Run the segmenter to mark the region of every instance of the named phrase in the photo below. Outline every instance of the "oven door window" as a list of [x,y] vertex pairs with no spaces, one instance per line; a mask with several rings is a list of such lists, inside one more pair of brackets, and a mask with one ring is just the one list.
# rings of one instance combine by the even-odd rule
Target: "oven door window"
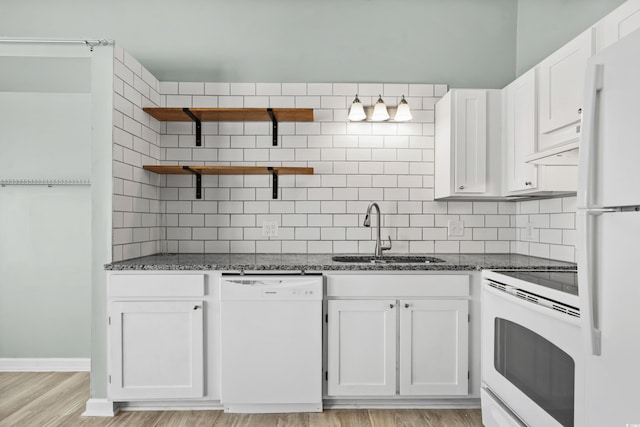
[[561,349],[543,337],[522,326],[508,320],[496,317],[495,321],[494,368],[511,383],[543,409],[563,426],[568,427],[574,426],[574,392],[575,364],[573,359]]

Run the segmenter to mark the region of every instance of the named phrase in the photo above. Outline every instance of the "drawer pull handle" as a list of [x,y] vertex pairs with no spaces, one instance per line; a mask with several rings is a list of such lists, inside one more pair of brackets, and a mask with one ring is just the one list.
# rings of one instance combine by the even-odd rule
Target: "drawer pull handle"
[[202,308],[198,305],[194,305],[193,308],[193,310],[199,310],[197,309]]

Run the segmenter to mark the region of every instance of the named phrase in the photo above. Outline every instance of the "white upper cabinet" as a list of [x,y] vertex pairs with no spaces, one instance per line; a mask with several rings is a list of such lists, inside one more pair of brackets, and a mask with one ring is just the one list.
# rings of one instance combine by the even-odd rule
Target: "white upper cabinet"
[[599,51],[607,47],[636,30],[640,28],[640,0],[628,0],[601,20],[596,25],[597,37],[596,50]]
[[505,180],[507,193],[511,194],[536,189],[537,185],[537,166],[525,162],[525,158],[536,150],[537,133],[536,74],[536,68],[533,68],[506,87],[503,93],[503,134],[505,146],[506,165]]
[[538,119],[539,137],[537,151],[541,152],[557,146],[578,141],[580,134],[579,124],[581,116],[587,59],[594,53],[594,29],[590,28],[542,61],[538,66],[539,78]]
[[537,127],[537,71],[535,67],[521,76],[503,90],[503,103],[504,179],[505,196],[538,195],[543,196],[573,193],[577,188],[577,165],[537,165],[526,162],[532,153],[536,152],[538,136]]
[[499,197],[501,192],[500,149],[500,91],[477,89],[452,89],[436,104],[435,169],[435,198],[464,198],[469,199],[491,197]]

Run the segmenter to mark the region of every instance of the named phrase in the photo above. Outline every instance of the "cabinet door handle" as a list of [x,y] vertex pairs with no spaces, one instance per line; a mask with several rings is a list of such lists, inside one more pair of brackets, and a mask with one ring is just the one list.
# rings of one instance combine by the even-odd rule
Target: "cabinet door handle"
[[528,181],[524,183],[526,184],[524,185],[528,186],[532,185],[532,182]]
[[462,190],[465,188],[462,184],[460,187],[459,185],[459,189]]
[[410,305],[411,304],[405,303],[404,307],[407,308],[411,307],[410,306]]
[[197,310],[202,307],[198,305],[194,305],[193,308],[193,310]]
[[582,114],[582,108],[578,108],[577,112],[579,115]]
[[394,308],[394,304],[391,304],[389,305],[392,310]]

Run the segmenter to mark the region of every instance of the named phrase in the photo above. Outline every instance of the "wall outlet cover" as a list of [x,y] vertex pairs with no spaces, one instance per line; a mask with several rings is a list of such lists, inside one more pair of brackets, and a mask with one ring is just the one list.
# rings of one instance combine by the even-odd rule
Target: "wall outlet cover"
[[263,221],[262,226],[262,235],[265,237],[277,237],[278,235],[278,222],[276,221]]
[[461,220],[449,220],[448,223],[448,236],[451,237],[460,237],[464,236],[464,222]]
[[530,241],[535,239],[535,224],[531,222],[527,222],[525,228],[525,239],[530,240]]

